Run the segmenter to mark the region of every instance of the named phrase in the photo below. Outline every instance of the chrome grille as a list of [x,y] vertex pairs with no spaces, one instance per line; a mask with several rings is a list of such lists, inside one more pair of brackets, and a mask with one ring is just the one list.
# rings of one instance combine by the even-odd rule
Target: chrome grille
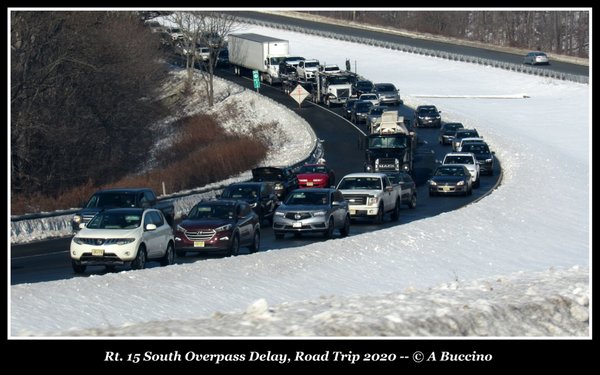
[[312,216],[310,213],[306,212],[289,212],[284,216],[288,219],[295,220],[301,220],[306,219],[312,217]]
[[186,230],[185,235],[189,240],[194,241],[205,241],[209,240],[214,236],[216,232],[213,230],[201,230],[199,231],[187,231]]
[[367,196],[363,195],[344,195],[344,199],[348,201],[350,206],[351,205],[365,205],[367,200]]

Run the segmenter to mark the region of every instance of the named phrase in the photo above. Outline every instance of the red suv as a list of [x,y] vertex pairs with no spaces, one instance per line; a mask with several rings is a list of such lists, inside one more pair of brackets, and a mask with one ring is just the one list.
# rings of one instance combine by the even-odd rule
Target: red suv
[[230,256],[239,254],[240,247],[247,246],[251,252],[259,251],[260,239],[260,228],[259,217],[246,202],[235,200],[214,200],[198,202],[175,228],[175,248],[177,256],[185,256],[186,252],[191,251],[203,253],[221,251]]

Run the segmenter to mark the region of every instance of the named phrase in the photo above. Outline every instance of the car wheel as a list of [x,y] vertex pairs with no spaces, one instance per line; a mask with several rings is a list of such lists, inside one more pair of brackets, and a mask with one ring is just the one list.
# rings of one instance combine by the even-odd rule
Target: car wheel
[[383,219],[384,213],[384,209],[382,205],[380,205],[378,211],[377,215],[374,220],[375,224],[380,224],[382,223],[384,218]]
[[324,237],[328,239],[333,237],[334,227],[334,223],[333,218],[330,218],[329,220],[328,227],[324,232]]
[[400,201],[396,199],[396,203],[393,211],[391,215],[391,219],[394,221],[398,221],[400,217]]
[[239,255],[239,249],[240,245],[239,240],[239,236],[236,234],[234,234],[232,240],[229,250],[229,256],[235,256]]
[[417,204],[417,196],[416,194],[412,194],[408,205],[410,209],[415,209]]
[[343,227],[341,228],[340,229],[340,234],[342,237],[346,237],[349,235],[350,225],[350,220],[349,216],[346,216]]
[[250,253],[254,253],[259,251],[260,243],[260,232],[257,230],[255,230],[253,242],[249,248]]
[[140,247],[137,252],[135,259],[131,262],[131,269],[136,270],[144,269],[145,267],[147,257],[146,252],[146,250],[144,246],[140,246]]
[[173,243],[169,242],[166,249],[165,254],[161,260],[160,262],[162,266],[166,266],[171,265],[174,263],[175,253],[174,254]]
[[77,263],[73,261],[72,264],[72,266],[74,273],[79,274],[85,273],[86,267],[87,266],[78,264]]
[[283,239],[284,237],[284,233],[282,232],[274,232],[274,235],[276,239]]

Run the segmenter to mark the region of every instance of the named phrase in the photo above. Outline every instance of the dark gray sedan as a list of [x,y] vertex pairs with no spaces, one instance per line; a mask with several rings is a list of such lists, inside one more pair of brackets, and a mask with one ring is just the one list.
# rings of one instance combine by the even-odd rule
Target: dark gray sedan
[[429,187],[429,195],[432,196],[440,194],[452,194],[456,195],[461,194],[465,196],[472,194],[472,180],[470,172],[464,164],[446,164],[437,167],[428,183]]
[[350,220],[348,203],[339,190],[332,188],[305,188],[298,189],[290,193],[282,204],[276,209],[274,217],[273,226],[274,234],[277,239],[282,239],[286,233],[293,233],[297,235],[304,233],[321,233],[327,238],[331,238],[335,229],[338,229],[342,237],[349,235]]

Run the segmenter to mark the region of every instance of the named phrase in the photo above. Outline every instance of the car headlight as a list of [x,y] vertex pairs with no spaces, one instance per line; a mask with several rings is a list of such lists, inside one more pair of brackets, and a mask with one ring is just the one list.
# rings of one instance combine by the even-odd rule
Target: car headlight
[[133,238],[120,238],[118,239],[107,239],[105,242],[106,245],[123,245],[131,243],[135,241],[135,239]]
[[371,172],[373,168],[372,167],[371,165],[367,165],[366,168],[366,170],[367,172]]
[[249,205],[251,208],[255,208],[257,206],[257,202],[252,202],[254,203],[250,203]]
[[429,180],[430,187],[431,186],[437,186],[437,183],[435,181],[431,180]]
[[73,237],[73,242],[75,242],[75,243],[80,245],[84,243],[79,237]]
[[74,217],[72,219],[73,222],[77,224],[78,224],[82,221],[82,217],[79,215],[74,215]]
[[215,229],[216,232],[221,232],[230,230],[232,228],[232,224],[228,224],[224,225]]
[[279,190],[283,189],[283,184],[279,183],[277,183],[274,185],[274,189]]
[[379,197],[368,197],[367,200],[367,205],[377,205],[379,201]]
[[178,224],[176,227],[176,231],[182,232],[186,232],[186,229]]
[[487,159],[484,161],[487,163],[492,163],[493,159],[491,158]]
[[457,181],[457,186],[463,186],[465,182],[462,180],[458,182]]
[[317,211],[313,213],[313,216],[323,216],[327,213],[324,211]]
[[285,216],[285,213],[276,211],[274,214],[274,216],[283,217]]

